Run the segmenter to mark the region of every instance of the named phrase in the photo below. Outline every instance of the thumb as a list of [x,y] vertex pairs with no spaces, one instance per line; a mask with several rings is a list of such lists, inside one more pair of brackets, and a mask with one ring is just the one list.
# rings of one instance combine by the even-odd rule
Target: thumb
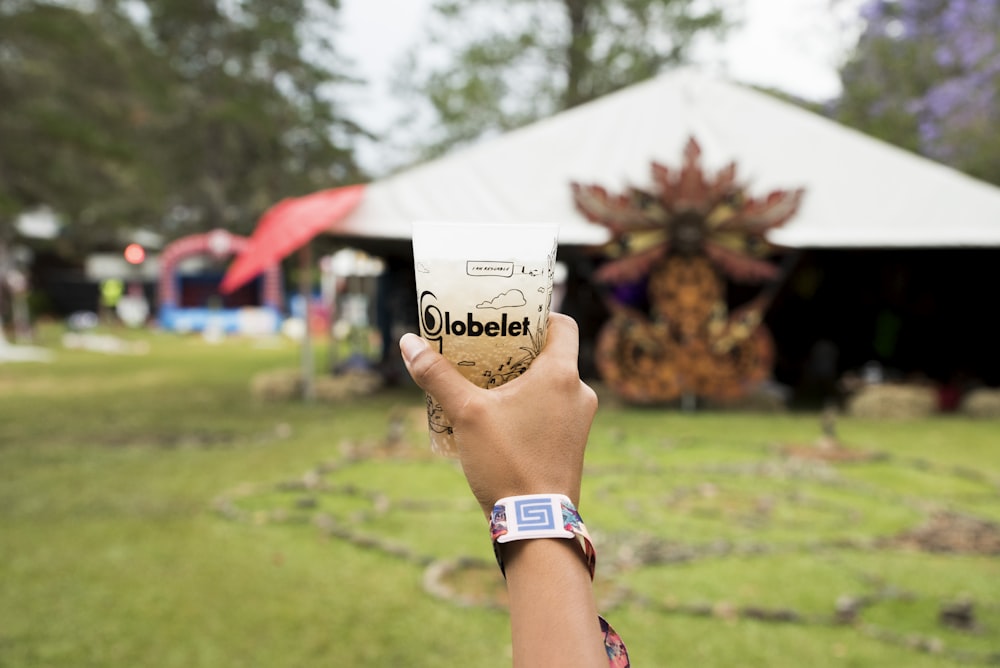
[[433,350],[425,339],[413,333],[407,333],[401,337],[399,344],[404,363],[411,377],[418,386],[431,395],[449,412],[449,406],[460,406],[465,403],[463,397],[476,387],[464,378],[445,357]]

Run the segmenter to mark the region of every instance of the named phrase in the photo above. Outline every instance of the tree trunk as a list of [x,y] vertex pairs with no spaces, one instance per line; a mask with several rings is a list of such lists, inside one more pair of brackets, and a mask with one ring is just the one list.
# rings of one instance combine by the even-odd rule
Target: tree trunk
[[590,47],[590,33],[588,17],[591,0],[564,0],[570,32],[570,37],[567,49],[567,76],[566,87],[563,94],[563,109],[569,109],[589,100],[589,94],[583,90],[588,67],[588,55]]

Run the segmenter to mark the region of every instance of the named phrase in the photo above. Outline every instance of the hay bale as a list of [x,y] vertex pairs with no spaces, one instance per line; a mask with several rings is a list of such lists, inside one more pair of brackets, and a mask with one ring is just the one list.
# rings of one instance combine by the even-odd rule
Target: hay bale
[[257,373],[251,380],[251,394],[256,400],[265,401],[285,401],[295,397],[300,397],[302,393],[302,382],[300,372],[296,369],[280,369]]
[[937,396],[933,387],[921,385],[891,384],[865,385],[847,400],[847,413],[853,417],[876,419],[916,419],[934,414],[937,409]]
[[370,395],[379,389],[382,383],[381,377],[376,373],[358,370],[353,370],[334,375],[324,375],[316,378],[314,382],[314,393],[317,400],[323,402],[335,402],[350,397]]
[[[382,378],[378,373],[359,370],[353,370],[344,373],[333,375],[319,375],[313,379],[314,396],[317,401],[327,403],[337,402],[351,397],[366,396],[375,392],[382,387]],[[298,369],[280,369],[258,373],[251,379],[251,394],[257,401],[285,401],[302,398],[303,384],[301,373]]]
[[994,388],[978,388],[969,392],[963,399],[960,405],[960,411],[964,414],[976,418],[1000,418],[1000,389]]

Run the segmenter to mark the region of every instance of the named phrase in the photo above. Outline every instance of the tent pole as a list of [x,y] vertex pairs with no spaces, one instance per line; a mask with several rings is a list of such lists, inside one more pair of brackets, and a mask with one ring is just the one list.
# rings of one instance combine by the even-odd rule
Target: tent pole
[[8,269],[7,264],[8,260],[7,245],[4,240],[0,239],[0,347],[5,347],[8,343],[4,329],[3,312],[3,284],[6,283],[6,278]]
[[304,325],[301,352],[302,398],[309,403],[315,398],[314,378],[314,366],[310,327],[309,308],[311,253],[310,244],[306,243],[300,251],[299,289],[303,304],[303,314]]

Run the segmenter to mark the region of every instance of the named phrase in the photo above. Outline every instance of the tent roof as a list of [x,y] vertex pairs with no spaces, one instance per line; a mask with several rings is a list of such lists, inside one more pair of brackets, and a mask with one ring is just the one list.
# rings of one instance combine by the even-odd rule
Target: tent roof
[[589,223],[575,210],[570,187],[572,181],[603,185],[614,193],[628,185],[650,187],[652,161],[680,167],[684,144],[693,135],[702,147],[702,165],[711,172],[735,160],[738,177],[756,197],[776,189],[806,188],[805,198],[798,214],[769,237],[776,243],[794,247],[921,247],[1000,246],[1000,189],[865,135],[766,94],[686,69],[680,69],[370,184],[360,206],[333,229],[334,233],[371,237],[409,238],[412,220],[475,222],[556,222],[561,225],[560,242],[567,244],[600,244],[608,238],[605,228]]

